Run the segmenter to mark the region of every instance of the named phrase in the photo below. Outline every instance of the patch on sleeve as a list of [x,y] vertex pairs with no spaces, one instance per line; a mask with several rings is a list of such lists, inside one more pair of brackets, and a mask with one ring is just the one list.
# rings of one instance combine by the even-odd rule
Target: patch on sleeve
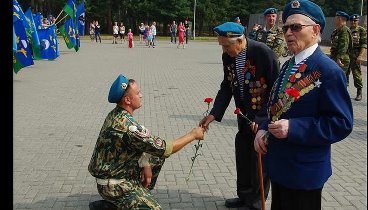
[[154,140],[154,144],[159,147],[162,148],[163,146],[163,140],[161,138],[157,137],[155,137]]
[[138,125],[130,125],[129,127],[129,131],[133,133],[132,134],[138,137],[144,139],[142,138],[146,138],[150,137],[150,133],[148,129],[143,126],[136,124]]

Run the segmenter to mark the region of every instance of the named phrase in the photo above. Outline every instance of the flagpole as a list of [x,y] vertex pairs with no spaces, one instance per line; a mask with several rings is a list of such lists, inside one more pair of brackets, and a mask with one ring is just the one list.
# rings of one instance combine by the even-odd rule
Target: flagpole
[[56,18],[55,21],[55,23],[61,14],[62,14],[63,10],[61,10],[61,11]]
[[59,21],[54,24],[56,25],[68,16],[68,14],[66,15]]

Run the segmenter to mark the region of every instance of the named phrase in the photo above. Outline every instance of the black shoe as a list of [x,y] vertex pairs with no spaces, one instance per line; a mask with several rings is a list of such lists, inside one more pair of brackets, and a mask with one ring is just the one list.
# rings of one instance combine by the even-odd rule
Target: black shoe
[[98,200],[100,201],[96,201],[89,203],[89,209],[92,210],[118,210],[118,208],[113,204],[105,200]]
[[226,207],[231,208],[236,208],[241,207],[245,205],[245,203],[242,199],[238,198],[232,198],[230,199],[226,199],[225,204]]
[[357,95],[355,99],[357,101],[363,100],[362,99],[362,90],[363,89],[359,88],[357,90]]

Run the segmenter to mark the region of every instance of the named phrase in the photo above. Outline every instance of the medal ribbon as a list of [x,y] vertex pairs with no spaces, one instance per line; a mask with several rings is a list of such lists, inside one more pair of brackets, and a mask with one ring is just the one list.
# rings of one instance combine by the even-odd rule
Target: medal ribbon
[[279,93],[279,94],[285,90],[286,84],[289,78],[291,70],[294,65],[295,61],[295,56],[293,56],[290,60],[288,64],[288,67],[285,73],[283,80],[281,84],[281,86],[278,93]]

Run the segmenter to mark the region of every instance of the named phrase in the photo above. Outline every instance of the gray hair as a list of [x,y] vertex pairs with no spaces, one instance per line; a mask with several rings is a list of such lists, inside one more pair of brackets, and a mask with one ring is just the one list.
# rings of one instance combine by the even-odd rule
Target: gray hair
[[245,39],[245,35],[244,34],[238,37],[229,37],[228,39],[229,43],[233,44],[236,43],[237,40],[244,40]]
[[[304,17],[305,24],[312,24],[310,25],[314,24],[318,24],[315,22],[310,18],[306,16],[304,16],[305,18]],[[317,37],[317,43],[320,43],[322,39],[321,38],[321,32],[318,33],[316,39]]]

